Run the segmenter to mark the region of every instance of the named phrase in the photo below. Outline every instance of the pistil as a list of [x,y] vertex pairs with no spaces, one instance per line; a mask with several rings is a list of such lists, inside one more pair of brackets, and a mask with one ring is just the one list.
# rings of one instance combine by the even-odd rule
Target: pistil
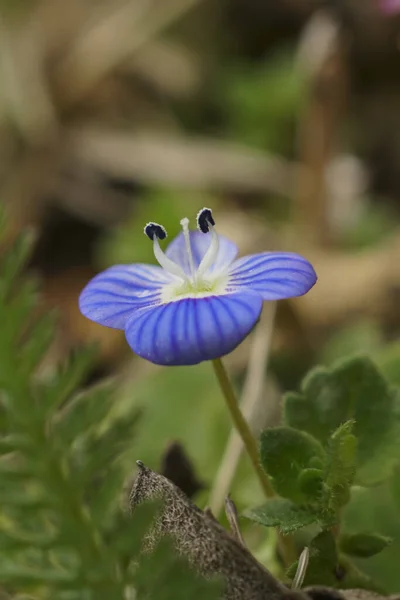
[[189,263],[191,274],[193,287],[196,288],[197,286],[197,274],[194,263],[191,247],[190,241],[189,222],[189,218],[183,218],[180,222],[182,227],[185,241],[185,245]]
[[210,209],[204,208],[197,214],[197,222],[199,230],[204,233],[210,233],[211,237],[210,244],[197,269],[196,268],[192,252],[189,227],[189,219],[185,218],[180,221],[183,232],[186,255],[190,271],[190,275],[178,264],[171,260],[163,251],[160,246],[159,241],[167,238],[167,233],[164,227],[156,223],[152,222],[148,223],[144,229],[145,233],[153,242],[154,255],[161,267],[166,271],[181,280],[178,286],[173,285],[174,295],[179,296],[190,293],[195,294],[208,292],[212,289],[215,282],[217,273],[214,271],[212,277],[203,278],[206,273],[214,263],[217,258],[219,250],[219,239],[214,227],[215,223]]

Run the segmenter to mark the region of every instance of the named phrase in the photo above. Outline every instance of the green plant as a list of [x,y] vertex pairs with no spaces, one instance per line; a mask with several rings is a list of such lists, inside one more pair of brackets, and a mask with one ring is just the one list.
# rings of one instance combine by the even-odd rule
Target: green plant
[[[389,386],[372,361],[366,357],[355,357],[337,363],[330,369],[317,367],[305,378],[300,393],[288,393],[284,400],[285,426],[264,430],[261,439],[261,462],[269,473],[274,487],[279,496],[260,507],[247,512],[248,518],[269,527],[277,526],[285,533],[293,532],[311,525],[315,526],[306,543],[310,549],[310,562],[305,578],[305,584],[324,584],[342,588],[363,587],[374,589],[380,588],[357,568],[349,557],[367,558],[380,553],[391,543],[390,539],[375,532],[342,532],[343,512],[351,502],[353,485],[370,488],[389,480],[399,459],[400,441],[399,396],[397,390]],[[296,564],[287,571],[290,578],[294,575]]]
[[93,358],[93,351],[81,351],[72,357],[69,363],[50,376],[37,377],[38,367],[51,346],[54,328],[54,317],[37,313],[35,285],[21,275],[31,244],[31,235],[23,235],[17,241],[13,249],[2,258],[0,266],[0,315],[2,326],[0,341],[0,492],[1,501],[0,524],[0,584],[9,595],[29,594],[30,598],[59,600],[92,599],[122,600],[131,597],[133,588],[137,591],[136,598],[152,598],[161,600],[208,596],[217,598],[215,584],[200,579],[189,570],[184,560],[177,558],[166,540],[153,554],[141,560],[142,539],[154,514],[153,506],[139,507],[133,517],[121,506],[122,488],[127,475],[124,459],[138,424],[138,411],[134,409],[119,416],[112,416],[113,390],[109,383],[78,391],[83,385]]

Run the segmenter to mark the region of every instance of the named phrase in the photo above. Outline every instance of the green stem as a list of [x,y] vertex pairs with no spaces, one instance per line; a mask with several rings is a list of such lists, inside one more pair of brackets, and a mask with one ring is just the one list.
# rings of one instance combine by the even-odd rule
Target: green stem
[[[260,464],[258,444],[251,431],[249,426],[240,409],[233,388],[221,359],[213,359],[212,364],[229,411],[235,427],[242,440],[244,446],[250,459],[264,493],[267,498],[273,498],[275,494],[269,477]],[[294,550],[291,538],[288,536],[283,537],[279,534],[279,545],[282,556],[286,565],[291,564],[296,558],[296,554]]]
[[258,445],[240,409],[233,389],[224,366],[221,359],[214,359],[212,363],[232,419],[251,461],[262,488],[267,498],[272,498],[275,494],[268,476],[263,469],[259,460],[259,452]]

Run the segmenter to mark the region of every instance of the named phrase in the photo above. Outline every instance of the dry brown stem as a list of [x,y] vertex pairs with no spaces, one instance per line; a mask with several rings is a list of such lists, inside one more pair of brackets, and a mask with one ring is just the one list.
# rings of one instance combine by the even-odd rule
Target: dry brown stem
[[244,146],[210,139],[186,138],[168,135],[134,134],[96,128],[83,128],[70,131],[70,143],[71,153],[78,159],[84,161],[91,166],[116,177],[135,179],[148,183],[170,185],[188,189],[215,189],[260,192],[270,191],[283,194],[288,191],[291,177],[291,168],[285,161],[252,150]]
[[[347,80],[345,54],[345,41],[337,23],[331,23],[331,29],[336,27],[336,31],[330,36],[330,44],[327,48],[323,36],[316,40],[323,48],[322,56],[315,71],[310,74],[308,98],[299,126],[299,160],[303,168],[299,169],[294,195],[294,218],[299,232],[304,238],[319,245],[326,245],[330,240],[330,227],[327,206],[329,192],[326,180],[326,169],[334,154],[346,100]],[[316,56],[321,56],[320,48],[314,48]],[[311,35],[318,37],[318,32],[313,31]],[[326,26],[321,18],[321,28]],[[319,18],[317,13],[315,20]]]

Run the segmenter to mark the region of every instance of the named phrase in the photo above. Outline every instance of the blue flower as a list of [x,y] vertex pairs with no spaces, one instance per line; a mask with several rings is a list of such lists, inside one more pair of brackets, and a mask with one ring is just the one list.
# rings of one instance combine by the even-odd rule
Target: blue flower
[[220,357],[232,351],[249,333],[258,322],[264,300],[275,300],[303,295],[315,284],[317,278],[312,265],[298,254],[283,252],[265,252],[236,259],[238,250],[235,244],[228,239],[216,233],[214,221],[210,209],[204,209],[197,214],[198,231],[189,230],[189,222],[186,218],[181,221],[183,231],[171,242],[164,253],[158,242],[166,237],[166,229],[155,223],[146,224],[145,232],[153,242],[155,256],[160,266],[141,264],[113,266],[93,278],[82,291],[79,300],[80,310],[84,316],[104,326],[124,330],[129,345],[135,353],[154,363],[164,365],[191,365]]

